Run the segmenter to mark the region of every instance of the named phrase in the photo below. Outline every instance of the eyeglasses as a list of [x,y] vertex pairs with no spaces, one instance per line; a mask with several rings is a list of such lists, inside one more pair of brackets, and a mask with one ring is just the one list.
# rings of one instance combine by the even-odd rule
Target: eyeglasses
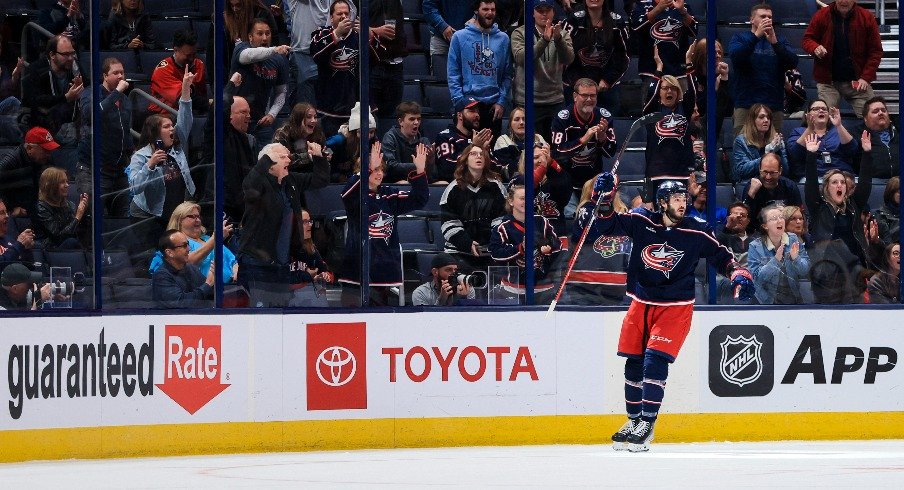
[[197,220],[201,218],[202,217],[198,214],[189,214],[191,215],[186,215],[185,214],[184,219],[190,219]]
[[313,224],[314,222],[313,220],[309,219],[304,219],[306,220],[301,220],[301,223],[305,226],[309,226]]
[[669,85],[662,85],[661,87],[660,85],[660,90],[665,91],[678,91],[678,87],[673,86]]
[[828,108],[826,107],[811,107],[810,110],[810,112],[828,112]]
[[898,250],[894,250],[896,251],[892,251],[891,254],[893,256],[900,256],[900,251]]
[[78,52],[73,51],[69,52],[61,52],[55,51],[56,54],[63,57],[75,57],[77,53]]
[[184,248],[188,248],[189,246],[189,242],[187,241],[179,245],[174,245],[171,247],[169,248],[175,249]]
[[479,149],[473,149],[475,150],[471,150],[468,154],[470,156],[483,156],[483,151]]
[[575,95],[578,97],[585,99],[589,99],[597,97],[597,93],[590,93],[586,94],[578,93],[576,91]]

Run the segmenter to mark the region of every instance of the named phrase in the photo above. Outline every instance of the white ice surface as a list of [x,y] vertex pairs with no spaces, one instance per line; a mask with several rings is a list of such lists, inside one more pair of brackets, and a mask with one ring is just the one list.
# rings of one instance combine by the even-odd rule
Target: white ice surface
[[0,488],[259,488],[275,487],[298,488],[564,488],[568,487],[671,488],[811,488],[904,489],[904,441],[856,441],[852,442],[797,442],[654,444],[651,452],[635,454],[614,451],[608,446],[554,446],[376,450],[101,460],[48,461],[0,465]]

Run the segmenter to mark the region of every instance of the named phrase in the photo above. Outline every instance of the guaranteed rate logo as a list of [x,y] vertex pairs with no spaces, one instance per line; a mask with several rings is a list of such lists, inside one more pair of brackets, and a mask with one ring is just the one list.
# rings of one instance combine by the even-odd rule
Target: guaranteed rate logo
[[165,329],[165,343],[166,353],[164,382],[156,386],[189,413],[194,414],[231,385],[221,383],[220,374],[222,367],[221,325],[167,325]]
[[8,358],[9,412],[12,419],[19,419],[23,413],[25,400],[62,398],[107,397],[117,397],[121,393],[130,398],[137,393],[143,396],[153,396],[154,356],[154,328],[151,324],[148,328],[148,341],[142,344],[106,342],[104,329],[100,330],[98,342],[82,344],[73,343],[22,345],[13,345],[10,349]]

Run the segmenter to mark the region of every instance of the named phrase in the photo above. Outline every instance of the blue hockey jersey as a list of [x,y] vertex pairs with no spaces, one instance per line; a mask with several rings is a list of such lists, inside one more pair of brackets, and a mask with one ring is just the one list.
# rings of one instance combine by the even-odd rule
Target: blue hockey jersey
[[[627,295],[633,299],[644,303],[658,305],[690,304],[695,301],[694,271],[700,258],[713,259],[718,271],[727,276],[738,266],[729,250],[718,242],[705,223],[693,218],[686,217],[675,227],[666,227],[663,223],[661,213],[649,211],[643,208],[638,208],[628,213],[612,214],[607,217],[601,215],[594,223],[594,232],[604,235],[626,236],[632,239],[633,247],[628,266]],[[581,212],[589,212],[586,206]]]

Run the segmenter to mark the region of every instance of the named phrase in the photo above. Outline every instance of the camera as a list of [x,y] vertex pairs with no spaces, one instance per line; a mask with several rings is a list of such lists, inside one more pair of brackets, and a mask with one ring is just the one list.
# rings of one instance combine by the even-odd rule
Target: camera
[[487,287],[487,275],[483,272],[474,272],[470,274],[454,274],[448,277],[448,284],[456,291],[459,284],[466,284],[471,287],[477,289],[483,289]]

